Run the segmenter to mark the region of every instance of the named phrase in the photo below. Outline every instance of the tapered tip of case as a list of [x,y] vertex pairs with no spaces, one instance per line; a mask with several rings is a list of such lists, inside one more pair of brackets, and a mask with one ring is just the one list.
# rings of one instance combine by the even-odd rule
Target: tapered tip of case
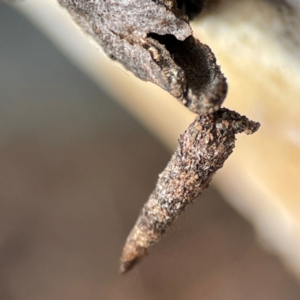
[[147,250],[145,248],[137,247],[139,248],[130,249],[131,250],[135,250],[133,251],[127,251],[130,250],[127,248],[125,247],[123,251],[123,253],[120,264],[120,268],[119,271],[121,275],[125,274],[129,271],[141,261],[147,254]]
[[136,263],[130,262],[121,262],[119,271],[121,275],[124,275],[125,274],[132,269],[135,264]]

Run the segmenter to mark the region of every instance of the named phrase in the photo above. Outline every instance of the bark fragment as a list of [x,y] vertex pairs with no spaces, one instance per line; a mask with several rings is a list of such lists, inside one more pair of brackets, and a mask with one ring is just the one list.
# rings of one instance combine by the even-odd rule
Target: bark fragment
[[142,80],[151,81],[166,90],[192,111],[198,114],[207,114],[219,109],[226,95],[227,89],[226,80],[216,63],[216,59],[208,46],[202,44],[192,36],[192,30],[189,24],[187,16],[178,8],[175,0],[67,0],[58,0],[60,4],[66,8],[77,23],[100,44],[108,56],[118,61]]
[[120,272],[124,273],[128,271],[147,254],[147,249],[161,238],[183,210],[189,204],[208,186],[215,172],[223,166],[223,164],[232,152],[235,145],[235,134],[243,132],[250,135],[259,129],[259,123],[253,122],[233,111],[223,108],[216,112],[203,116],[197,116],[194,121],[179,139],[179,144],[166,168],[159,176],[157,184],[147,203],[144,206],[136,223],[128,237],[123,250],[121,261]]

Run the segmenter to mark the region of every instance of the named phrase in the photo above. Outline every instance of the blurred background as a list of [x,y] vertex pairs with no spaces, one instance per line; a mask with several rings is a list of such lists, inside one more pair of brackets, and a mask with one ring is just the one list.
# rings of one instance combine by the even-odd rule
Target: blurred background
[[[300,299],[300,283],[282,263],[278,257],[266,252],[257,238],[252,226],[224,200],[212,186],[191,206],[163,240],[150,250],[150,255],[134,270],[125,276],[118,275],[119,258],[126,237],[134,223],[141,208],[154,187],[158,175],[165,166],[170,157],[170,151],[110,95],[75,66],[41,33],[19,13],[7,5],[0,3],[0,300],[101,299],[109,300],[128,299],[191,299],[222,300],[253,299],[292,300]],[[127,77],[117,66],[116,71]]]

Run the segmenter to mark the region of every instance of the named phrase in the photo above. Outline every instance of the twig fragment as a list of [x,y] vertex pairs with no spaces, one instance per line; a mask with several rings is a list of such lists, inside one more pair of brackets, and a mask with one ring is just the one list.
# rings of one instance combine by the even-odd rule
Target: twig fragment
[[136,223],[129,235],[126,241],[121,259],[120,272],[124,274],[128,271],[147,254],[148,248],[159,240],[165,233],[171,225],[185,208],[189,204],[207,187],[216,171],[222,167],[224,162],[232,152],[235,145],[235,134],[243,132],[250,135],[259,129],[259,123],[253,122],[233,111],[223,108],[216,112],[202,116],[197,116],[194,121],[179,139],[179,144],[165,170],[160,174],[155,188],[148,201],[144,206]]

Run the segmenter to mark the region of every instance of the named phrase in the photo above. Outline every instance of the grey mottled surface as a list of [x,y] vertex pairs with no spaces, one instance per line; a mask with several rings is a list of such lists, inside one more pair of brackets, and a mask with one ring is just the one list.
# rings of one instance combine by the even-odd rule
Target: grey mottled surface
[[187,16],[177,8],[176,0],[162,0],[158,1],[146,0],[89,0],[85,1],[57,0],[61,5],[65,7],[75,21],[89,34],[98,42],[109,57],[118,61],[142,80],[151,81],[166,90],[192,111],[199,114],[205,114],[217,110],[221,105],[226,95],[227,89],[226,79],[221,72],[214,55],[208,46],[202,44],[192,36],[192,30],[189,24]]

